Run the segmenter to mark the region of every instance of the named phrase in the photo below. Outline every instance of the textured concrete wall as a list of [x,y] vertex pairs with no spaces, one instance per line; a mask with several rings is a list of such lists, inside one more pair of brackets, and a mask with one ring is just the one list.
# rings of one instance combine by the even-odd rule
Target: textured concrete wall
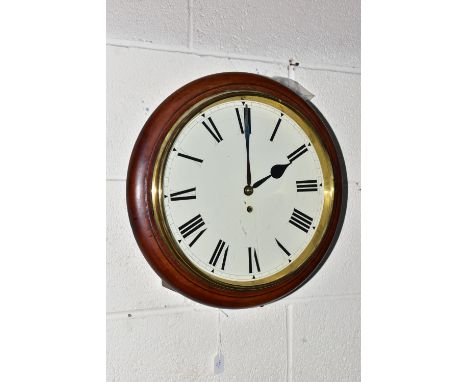
[[[185,1],[157,2],[127,2],[112,0],[108,4],[107,97],[107,372],[110,381],[358,381],[360,372],[360,100],[359,43],[356,48],[355,27],[341,30],[338,23],[351,4],[344,1],[339,14],[333,13],[326,2],[299,2],[299,7],[284,9],[287,24],[297,24],[292,32],[301,34],[296,45],[281,37],[287,30],[285,25],[275,28],[278,16],[266,1],[255,2],[249,12],[231,8],[231,2],[223,1],[216,8],[212,2]],[[342,232],[334,251],[318,274],[300,290],[287,298],[263,308],[219,311],[193,302],[161,286],[161,281],[146,262],[135,243],[127,217],[125,201],[125,181],[127,165],[133,144],[146,119],[165,97],[184,84],[201,76],[222,71],[245,71],[271,76],[287,76],[287,58],[294,56],[301,62],[295,78],[316,96],[313,100],[331,124],[342,147],[348,171],[349,185],[348,209]],[[213,375],[214,357],[221,348],[225,364],[224,373]],[[257,17],[265,9],[266,18],[255,23],[246,20],[246,14]],[[330,28],[330,38],[315,36],[317,29]],[[313,11],[318,9],[323,15],[313,23]]]

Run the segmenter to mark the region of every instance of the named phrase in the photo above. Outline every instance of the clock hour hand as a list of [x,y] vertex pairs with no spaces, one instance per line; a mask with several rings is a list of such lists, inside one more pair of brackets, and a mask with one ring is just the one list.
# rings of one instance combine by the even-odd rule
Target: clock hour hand
[[287,167],[293,163],[297,159],[301,156],[308,151],[306,146],[304,144],[287,156],[289,163],[285,164],[278,164],[273,166],[270,171],[270,175],[266,176],[253,184],[252,188],[256,188],[258,187],[271,177],[278,179],[283,175]]
[[254,189],[258,187],[271,177],[271,175],[269,175],[259,180],[252,185],[252,186]]
[[251,119],[250,110],[251,109],[246,106],[244,109],[244,123],[245,131],[244,133],[246,142],[247,162],[247,186],[250,186],[252,181],[251,180],[250,157],[250,146],[249,142],[251,131]]
[[278,179],[283,175],[286,169],[292,162],[291,162],[287,164],[278,164],[273,166],[270,171],[270,175],[267,176],[261,179],[254,183],[252,187],[255,188],[259,187],[262,184],[271,177]]

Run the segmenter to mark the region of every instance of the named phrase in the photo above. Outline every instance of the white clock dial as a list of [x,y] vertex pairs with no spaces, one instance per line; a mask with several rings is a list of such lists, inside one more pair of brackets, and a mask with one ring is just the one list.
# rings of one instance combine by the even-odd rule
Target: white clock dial
[[224,100],[204,109],[181,128],[172,144],[163,169],[162,190],[164,197],[164,212],[168,227],[180,250],[193,266],[207,274],[213,275],[227,282],[245,282],[253,280],[268,280],[298,260],[316,234],[324,206],[324,177],[319,156],[310,137],[286,108],[280,108],[260,97],[237,97]]

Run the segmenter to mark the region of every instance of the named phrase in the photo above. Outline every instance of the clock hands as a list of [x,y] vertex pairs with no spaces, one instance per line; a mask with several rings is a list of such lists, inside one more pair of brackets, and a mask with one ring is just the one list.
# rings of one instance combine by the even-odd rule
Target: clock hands
[[250,150],[250,144],[249,139],[250,141],[251,127],[251,119],[250,108],[246,105],[244,109],[244,127],[245,129],[244,134],[246,143],[247,163],[247,184],[244,188],[244,194],[248,196],[248,195],[252,195],[253,191],[251,184],[252,180],[251,181]]
[[271,177],[271,175],[269,175],[259,180],[252,185],[253,190],[254,189],[258,187]]
[[251,179],[250,158],[250,147],[249,142],[251,131],[251,119],[250,110],[251,109],[246,106],[244,109],[244,123],[245,131],[244,133],[246,142],[247,164],[247,186],[251,186]]
[[287,164],[278,164],[273,166],[270,171],[270,175],[266,176],[263,178],[254,183],[252,187],[255,188],[259,187],[262,184],[271,177],[278,179],[283,175],[286,169],[292,162],[291,162]]
[[267,176],[254,183],[252,187],[254,189],[258,187],[271,177],[278,179],[283,175],[287,167],[291,164],[302,155],[307,152],[307,148],[304,144],[287,156],[289,163],[285,164],[278,164],[273,166],[270,171],[270,175]]

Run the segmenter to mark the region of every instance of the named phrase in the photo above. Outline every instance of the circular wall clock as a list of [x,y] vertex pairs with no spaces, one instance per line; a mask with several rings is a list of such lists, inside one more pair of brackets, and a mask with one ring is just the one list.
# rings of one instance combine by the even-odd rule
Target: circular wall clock
[[337,238],[344,216],[346,201],[346,184],[344,163],[337,142],[324,118],[313,105],[288,88],[269,78],[247,73],[220,73],[201,78],[184,86],[168,97],[153,113],[144,126],[135,144],[129,165],[127,180],[127,206],[132,229],[139,246],[150,265],[171,288],[194,300],[211,306],[235,308],[258,306],[277,300],[293,292],[313,276],[325,261]]

